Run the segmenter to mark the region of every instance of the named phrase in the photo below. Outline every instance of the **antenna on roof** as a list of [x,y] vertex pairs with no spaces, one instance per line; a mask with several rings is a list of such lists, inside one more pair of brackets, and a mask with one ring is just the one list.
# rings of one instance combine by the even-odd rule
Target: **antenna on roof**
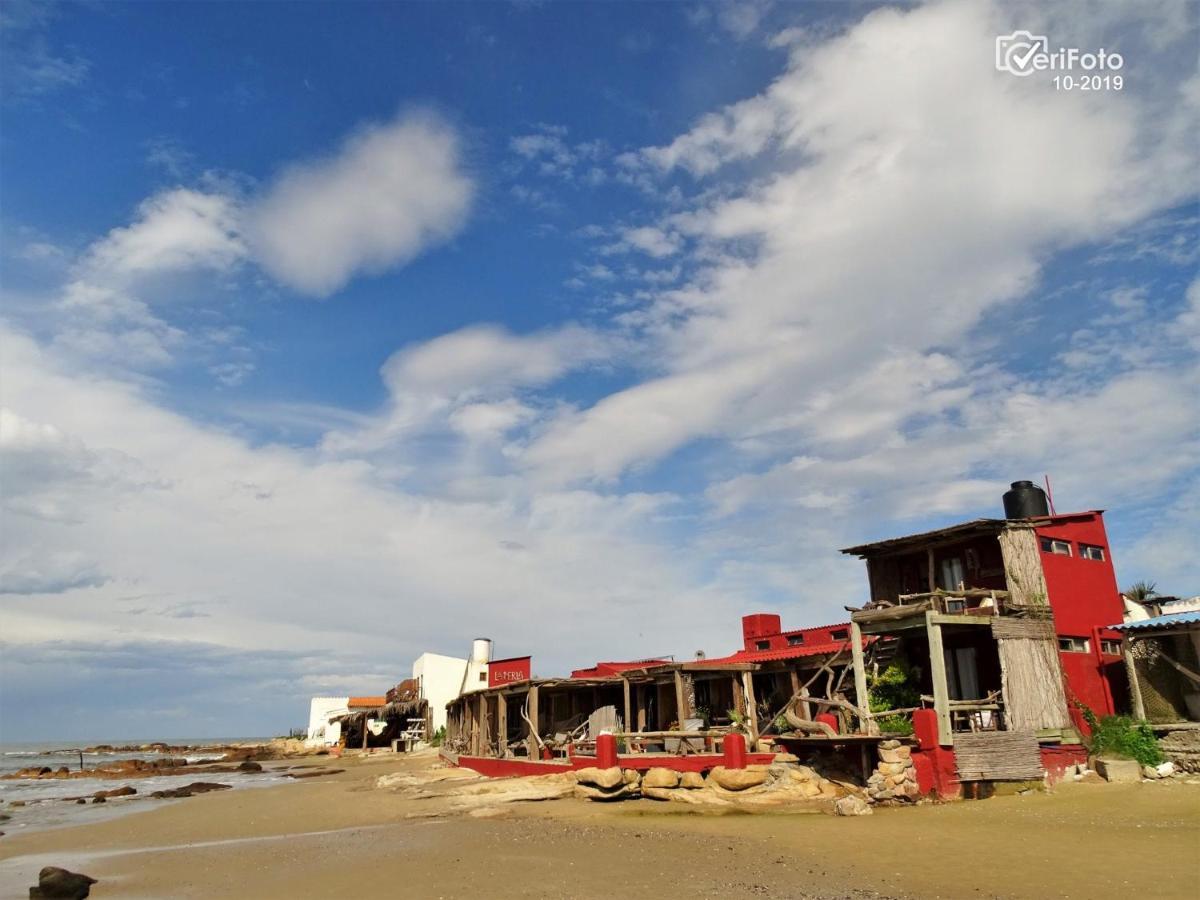
[[1049,475],[1044,475],[1044,480],[1046,488],[1047,499],[1050,507],[1050,512],[1052,516],[1056,514],[1052,494]]

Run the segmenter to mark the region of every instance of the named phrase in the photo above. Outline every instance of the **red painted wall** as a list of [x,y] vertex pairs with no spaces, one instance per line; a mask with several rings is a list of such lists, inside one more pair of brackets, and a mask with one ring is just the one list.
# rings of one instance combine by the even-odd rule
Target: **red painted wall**
[[[1123,605],[1117,585],[1110,548],[1101,513],[1097,511],[1064,517],[1035,526],[1037,536],[1066,541],[1071,544],[1071,557],[1042,551],[1042,560],[1050,606],[1053,612],[1058,636],[1084,638],[1090,642],[1090,652],[1059,652],[1069,691],[1068,700],[1075,699],[1087,705],[1099,715],[1115,712],[1114,698],[1105,672],[1108,667],[1121,665],[1121,656],[1101,654],[1100,640],[1106,638],[1120,640],[1120,634],[1106,628],[1123,620]],[[1080,555],[1079,543],[1103,547],[1105,560],[1086,559]],[[1072,707],[1072,714],[1078,723],[1077,711]]]
[[525,656],[491,661],[488,666],[488,687],[492,688],[509,684],[530,680],[531,674],[531,656]]
[[[794,646],[808,646],[825,645],[847,640],[849,635],[849,622],[794,630],[785,632],[781,630],[781,616],[774,614],[761,614],[746,615],[742,619],[744,646],[745,651],[784,650]],[[798,645],[792,645],[789,639],[795,636],[801,637],[803,642]],[[770,645],[765,647],[758,646],[764,642]],[[838,632],[841,636],[835,637],[833,632]]]

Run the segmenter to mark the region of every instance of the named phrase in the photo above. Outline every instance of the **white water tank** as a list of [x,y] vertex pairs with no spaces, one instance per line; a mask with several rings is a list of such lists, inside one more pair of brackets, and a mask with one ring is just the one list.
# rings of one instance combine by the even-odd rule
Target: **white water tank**
[[485,665],[490,662],[492,646],[492,640],[485,638],[475,638],[472,644],[471,662],[480,663]]
[[467,667],[461,692],[465,694],[488,687],[488,671],[492,648],[492,640],[484,638],[476,638],[472,643],[471,655]]

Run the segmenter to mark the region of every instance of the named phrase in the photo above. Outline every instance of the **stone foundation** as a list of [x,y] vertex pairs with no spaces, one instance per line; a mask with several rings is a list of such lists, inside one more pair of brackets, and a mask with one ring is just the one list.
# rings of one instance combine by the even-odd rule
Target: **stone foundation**
[[917,773],[913,763],[911,747],[903,745],[898,740],[887,740],[880,743],[878,750],[879,762],[874,772],[868,780],[867,793],[872,802],[881,803],[905,803],[917,801],[921,796],[917,778]]
[[1200,729],[1180,729],[1166,732],[1158,737],[1158,743],[1165,757],[1174,763],[1176,771],[1191,774],[1200,774]]

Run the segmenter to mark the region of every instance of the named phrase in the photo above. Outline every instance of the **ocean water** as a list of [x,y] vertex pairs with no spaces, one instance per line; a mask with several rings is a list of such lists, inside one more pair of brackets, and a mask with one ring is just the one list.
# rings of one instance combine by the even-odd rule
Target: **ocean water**
[[[180,800],[154,800],[148,796],[154,791],[179,787],[195,781],[219,782],[237,789],[269,786],[289,781],[283,774],[271,772],[269,764],[264,764],[264,773],[197,773],[184,768],[176,774],[122,780],[118,778],[25,779],[0,780],[0,813],[12,817],[0,823],[0,832],[11,834],[102,820]],[[0,743],[0,776],[33,766],[66,767],[75,772],[80,768],[79,748],[106,744],[116,747],[147,744],[152,741],[128,740],[99,740],[87,742]],[[220,751],[205,752],[201,749],[175,754],[152,751],[83,753],[83,768],[90,769],[120,760],[134,759],[151,760],[168,756],[187,758],[190,763],[221,757]],[[208,739],[178,739],[165,742],[172,745],[206,746],[261,742],[268,739],[242,738]],[[135,796],[109,799],[103,804],[91,804],[90,797],[97,791],[118,788],[127,784],[139,792]],[[66,798],[89,797],[85,806]],[[12,801],[24,801],[25,807],[12,807]]]

